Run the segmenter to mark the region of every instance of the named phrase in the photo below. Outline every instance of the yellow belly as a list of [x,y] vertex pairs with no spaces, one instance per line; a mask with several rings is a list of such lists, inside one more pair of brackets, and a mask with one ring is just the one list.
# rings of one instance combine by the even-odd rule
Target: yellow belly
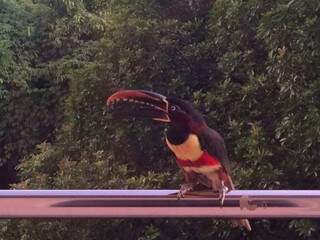
[[198,137],[194,134],[190,134],[185,142],[179,145],[175,145],[170,143],[166,137],[166,142],[168,146],[172,151],[175,155],[175,156],[181,160],[187,160],[194,161],[198,160],[203,153],[200,144]]

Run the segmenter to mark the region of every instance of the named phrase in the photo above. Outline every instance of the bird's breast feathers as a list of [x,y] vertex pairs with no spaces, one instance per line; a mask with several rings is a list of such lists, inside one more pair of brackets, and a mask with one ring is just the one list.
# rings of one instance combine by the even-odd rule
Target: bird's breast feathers
[[185,142],[179,145],[175,145],[170,143],[168,139],[165,140],[168,146],[176,156],[178,165],[188,172],[190,171],[194,171],[198,173],[206,173],[217,170],[221,168],[221,164],[216,157],[212,156],[206,151],[201,149],[200,143],[198,137],[194,134],[190,134]]

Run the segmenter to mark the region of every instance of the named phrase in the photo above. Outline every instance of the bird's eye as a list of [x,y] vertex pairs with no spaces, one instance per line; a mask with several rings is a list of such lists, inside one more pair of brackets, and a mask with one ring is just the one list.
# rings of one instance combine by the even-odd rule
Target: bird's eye
[[171,111],[175,111],[177,108],[176,106],[171,106],[170,109]]

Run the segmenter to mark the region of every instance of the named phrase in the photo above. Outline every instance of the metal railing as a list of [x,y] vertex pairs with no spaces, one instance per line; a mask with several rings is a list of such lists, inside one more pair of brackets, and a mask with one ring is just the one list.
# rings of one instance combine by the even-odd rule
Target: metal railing
[[107,218],[177,218],[181,217],[200,218],[204,217],[221,218],[303,218],[310,217],[315,218],[320,217],[320,190],[234,190],[228,193],[223,206],[220,206],[217,194],[210,192],[193,192],[185,196],[185,198],[178,200],[176,196],[178,191],[176,190],[0,190],[0,218],[7,218]]

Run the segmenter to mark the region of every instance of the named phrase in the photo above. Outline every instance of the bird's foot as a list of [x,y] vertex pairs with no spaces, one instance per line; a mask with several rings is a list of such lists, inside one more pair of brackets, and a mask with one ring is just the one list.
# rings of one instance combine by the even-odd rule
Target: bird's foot
[[184,196],[184,195],[189,192],[193,190],[194,186],[194,184],[190,183],[186,183],[188,184],[182,184],[179,191],[177,195],[178,200],[185,197]]
[[224,181],[222,181],[222,185],[220,189],[219,190],[219,195],[220,205],[223,206],[226,194],[229,190],[227,186],[224,185]]

